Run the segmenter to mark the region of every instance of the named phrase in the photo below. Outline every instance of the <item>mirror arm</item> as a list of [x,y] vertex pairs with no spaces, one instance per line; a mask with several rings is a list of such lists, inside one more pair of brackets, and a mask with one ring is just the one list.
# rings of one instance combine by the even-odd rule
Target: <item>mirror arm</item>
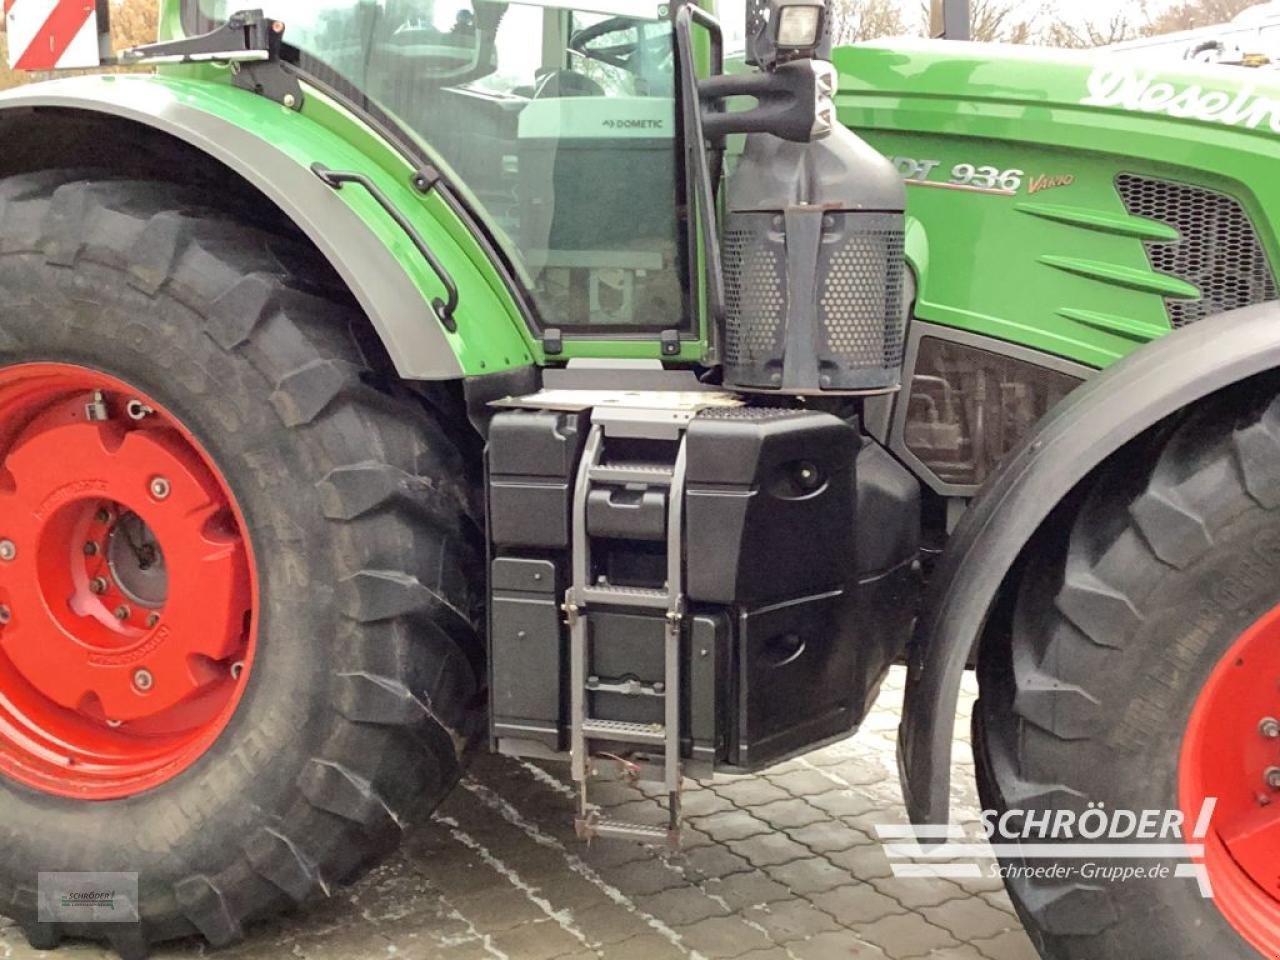
[[178,40],[142,45],[123,49],[112,64],[128,66],[141,64],[223,62],[232,64],[234,85],[272,100],[294,110],[302,109],[304,96],[301,84],[282,58],[284,23],[264,15],[262,9],[233,12],[225,24],[205,34]]
[[812,60],[797,60],[782,65],[772,71],[716,76],[699,82],[699,94],[704,107],[712,107],[731,97],[748,96],[756,99],[757,105],[748,110],[730,112],[721,110],[706,113],[703,122],[706,136],[713,141],[735,133],[769,133],[792,142],[808,142],[815,138],[815,117],[818,89]]

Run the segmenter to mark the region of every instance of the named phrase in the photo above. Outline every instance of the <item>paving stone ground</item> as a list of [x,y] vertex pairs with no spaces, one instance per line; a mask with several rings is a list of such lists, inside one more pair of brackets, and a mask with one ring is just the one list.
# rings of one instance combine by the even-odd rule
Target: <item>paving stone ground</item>
[[[896,879],[876,837],[875,824],[906,823],[893,759],[904,675],[894,670],[873,713],[857,736],[756,777],[723,777],[691,786],[685,800],[691,826],[685,851],[676,855],[614,840],[583,847],[572,835],[572,795],[564,769],[487,756],[479,759],[456,794],[443,805],[431,824],[412,833],[399,853],[365,880],[313,908],[252,928],[245,943],[212,954],[220,960],[387,960],[851,960],[1035,960],[1036,956],[997,880]],[[977,817],[968,721],[975,690],[966,688],[955,738],[959,763],[953,797],[961,821]],[[97,947],[71,945],[54,955],[33,952],[13,927],[0,920],[0,958],[74,960],[112,956]],[[610,814],[659,822],[662,808],[647,793],[612,784],[606,792]],[[186,960],[210,953],[199,942],[170,943],[156,953],[157,960]]]

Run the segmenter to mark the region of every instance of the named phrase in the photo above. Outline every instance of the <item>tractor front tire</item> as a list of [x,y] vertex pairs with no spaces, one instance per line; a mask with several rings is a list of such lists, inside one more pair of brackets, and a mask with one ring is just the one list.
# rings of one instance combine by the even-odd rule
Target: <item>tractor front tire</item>
[[[1032,843],[1151,843],[1132,836],[1126,812],[1157,811],[1147,830],[1166,844],[1204,844],[1204,855],[1122,859],[1088,855],[1088,846],[1062,858],[1003,859],[1005,870],[1041,869],[1006,877],[1007,888],[1039,951],[1050,960],[1190,960],[1205,957],[1228,960],[1280,955],[1280,706],[1280,402],[1273,376],[1208,402],[1162,426],[1121,454],[1049,525],[1028,561],[1011,616],[988,636],[979,661],[980,699],[974,714],[974,741],[982,806],[999,811],[1026,811],[1010,820],[1016,832],[1032,829]],[[1060,810],[1093,816],[1070,835],[1039,837]],[[1148,875],[1119,882],[1101,877],[1090,865],[1152,869]],[[1174,871],[1196,859],[1212,884],[1212,899],[1195,876]],[[1168,830],[1167,811],[1182,815],[1183,828]],[[1212,798],[1207,834],[1195,833]],[[1117,827],[1098,837],[1104,821]]]
[[[107,941],[126,957],[144,955],[151,943],[200,933],[215,947],[236,941],[252,919],[327,896],[395,847],[406,827],[425,818],[456,782],[482,712],[483,651],[477,631],[483,565],[469,465],[438,414],[397,382],[380,345],[326,262],[287,230],[259,227],[186,186],[58,170],[0,180],[0,906],[39,948],[51,948],[66,936]],[[50,871],[137,875],[134,922],[71,920],[41,911],[39,875]]]

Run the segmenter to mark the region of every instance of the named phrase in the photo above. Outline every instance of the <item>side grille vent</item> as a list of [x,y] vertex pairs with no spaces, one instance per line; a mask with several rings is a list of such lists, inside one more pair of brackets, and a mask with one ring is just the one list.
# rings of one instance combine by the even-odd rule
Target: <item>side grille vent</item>
[[1280,298],[1280,286],[1251,219],[1235,198],[1197,186],[1121,173],[1115,183],[1129,214],[1163,223],[1179,231],[1178,241],[1150,241],[1145,244],[1152,268],[1196,285],[1201,290],[1201,299],[1166,298],[1166,304],[1173,327],[1181,327],[1222,312]]

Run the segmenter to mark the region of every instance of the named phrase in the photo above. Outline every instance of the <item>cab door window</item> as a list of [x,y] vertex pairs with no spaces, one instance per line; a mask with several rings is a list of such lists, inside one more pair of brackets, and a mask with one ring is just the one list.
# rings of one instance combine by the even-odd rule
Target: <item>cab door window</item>
[[[286,41],[300,49],[302,68],[317,64],[419,136],[487,219],[529,290],[544,325],[606,335],[690,327],[688,267],[677,207],[676,77],[672,26],[649,0],[580,0],[576,7],[480,0],[365,0],[359,1],[273,0],[268,12],[287,24]],[[239,6],[230,0],[201,0],[204,16],[218,20]]]

